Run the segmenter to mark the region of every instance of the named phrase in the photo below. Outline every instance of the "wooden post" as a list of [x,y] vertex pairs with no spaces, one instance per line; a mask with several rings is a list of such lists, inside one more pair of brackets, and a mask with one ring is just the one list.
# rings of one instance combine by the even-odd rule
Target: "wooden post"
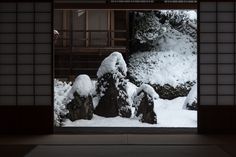
[[66,33],[67,29],[67,10],[63,10],[63,32],[62,36],[63,40],[63,47],[65,48],[67,45],[67,41],[64,39],[67,38],[67,31]]
[[110,17],[111,19],[111,13],[110,15],[111,11],[112,10],[107,10],[107,31],[108,29],[107,34],[107,46],[110,47],[111,45],[111,41],[110,43],[111,37],[111,27],[110,22],[111,24],[110,19],[111,21]]
[[111,29],[111,46],[114,47],[115,45],[114,37],[115,23],[114,16],[115,18],[114,14],[114,10],[111,10],[111,25],[110,23]]
[[125,57],[128,62],[128,57],[130,46],[129,42],[130,42],[129,27],[129,11],[126,11],[126,54],[125,52],[126,56],[127,57]]
[[89,47],[89,40],[90,40],[89,38],[90,34],[89,36],[90,33],[88,31],[89,28],[88,27],[89,22],[88,19],[88,10],[85,11],[86,17],[85,21],[86,25],[86,47]]

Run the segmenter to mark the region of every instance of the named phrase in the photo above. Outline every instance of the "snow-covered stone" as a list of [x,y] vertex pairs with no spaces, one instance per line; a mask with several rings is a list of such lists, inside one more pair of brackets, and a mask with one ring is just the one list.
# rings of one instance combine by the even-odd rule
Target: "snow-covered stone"
[[72,87],[70,94],[72,94],[69,96],[71,96],[74,94],[75,90],[78,94],[79,95],[83,97],[87,97],[87,96],[91,95],[94,89],[94,86],[89,76],[84,74],[80,75],[79,75],[75,80]]
[[73,96],[74,96],[74,98],[68,105],[67,103],[67,108],[69,112],[68,111],[67,118],[68,118],[72,121],[78,120],[80,119],[84,119],[91,120],[93,116],[93,110],[94,110],[93,106],[93,102],[92,97],[91,95],[85,96],[80,96],[76,91]]
[[134,97],[135,115],[138,119],[142,122],[153,124],[155,124],[157,123],[157,119],[156,114],[154,110],[154,101],[159,98],[158,94],[155,91],[150,85],[146,84],[142,84],[137,90],[136,96]]
[[192,88],[186,98],[184,104],[183,109],[192,110],[197,110],[197,82]]
[[84,74],[82,74],[77,77],[74,82],[71,90],[69,94],[69,97],[71,100],[69,104],[67,104],[67,109],[69,110],[69,114],[68,112],[67,116],[71,121],[74,121],[80,119],[92,119],[93,115],[93,110],[94,110],[92,94],[94,86],[89,76]]
[[109,73],[113,74],[114,73],[122,75],[125,77],[127,72],[127,67],[125,62],[121,53],[117,52],[114,52],[112,53],[107,57],[103,60],[97,72],[97,74],[98,78],[102,77],[104,74]]
[[106,58],[104,60],[99,68],[98,72],[97,73],[98,78],[97,87],[97,92],[99,99],[99,101],[95,109],[95,114],[105,117],[114,117],[118,116],[125,117],[131,117],[131,107],[130,107],[128,95],[126,89],[127,84],[127,80],[125,78],[127,70],[126,64],[121,54],[117,52],[114,52]]

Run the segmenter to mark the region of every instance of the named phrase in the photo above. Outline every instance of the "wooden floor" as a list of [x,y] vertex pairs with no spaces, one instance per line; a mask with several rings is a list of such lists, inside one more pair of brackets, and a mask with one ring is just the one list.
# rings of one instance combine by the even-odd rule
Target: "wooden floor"
[[[176,156],[178,156],[183,150],[190,148],[186,153],[190,153],[196,151],[201,151],[201,153],[214,153],[214,149],[220,153],[223,154],[222,157],[236,157],[236,135],[214,135],[180,134],[176,135],[172,134],[168,135],[164,134],[150,135],[142,135],[122,134],[119,135],[58,135],[26,136],[0,136],[0,153],[7,157],[10,156],[14,156],[19,157],[19,155],[26,154],[32,150],[33,154],[38,151],[45,152],[51,152],[47,150],[53,150],[58,149],[57,146],[61,146],[63,149],[67,150],[75,149],[74,146],[79,150],[85,146],[87,150],[91,148],[91,150],[95,153],[104,149],[113,149],[122,148],[127,146],[127,150],[125,149],[123,153],[127,152],[131,153],[137,149],[145,151],[146,150],[152,151],[152,149],[146,148],[150,146],[156,150],[152,152],[155,153],[161,152],[165,154],[162,156],[164,157],[172,154],[165,153],[169,149],[172,153],[176,151]],[[208,149],[212,151],[208,152]]]

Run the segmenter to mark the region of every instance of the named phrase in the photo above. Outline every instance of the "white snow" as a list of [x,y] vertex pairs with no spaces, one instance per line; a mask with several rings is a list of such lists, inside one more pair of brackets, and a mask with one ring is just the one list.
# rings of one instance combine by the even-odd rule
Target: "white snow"
[[134,98],[135,95],[138,87],[134,84],[130,82],[127,82],[126,90],[128,97],[128,101],[131,106],[132,106]]
[[84,74],[82,74],[78,76],[75,80],[73,84],[72,88],[70,92],[70,98],[74,99],[73,98],[73,95],[75,91],[81,96],[88,97],[86,96],[91,95],[94,89],[94,85],[91,80],[89,76]]
[[197,11],[195,10],[160,10],[161,12],[166,14],[169,13],[173,12],[175,14],[183,14],[187,15],[187,17],[191,20],[197,20]]
[[102,77],[104,74],[109,73],[115,73],[119,72],[121,75],[126,76],[127,71],[127,67],[125,62],[121,53],[117,52],[114,52],[112,53],[107,57],[103,60],[97,72],[97,74],[98,78]]
[[187,10],[189,11],[185,11],[188,16],[190,20],[197,20],[197,11],[195,10]]
[[68,83],[60,81],[56,79],[54,81],[54,121],[56,126],[60,125],[59,119],[60,119],[59,115],[64,115],[68,112],[65,105],[69,102],[68,95],[68,94],[71,89],[71,82]]
[[191,89],[189,93],[186,98],[185,102],[184,103],[183,109],[186,109],[187,104],[191,104],[190,105],[194,102],[197,102],[197,82]]

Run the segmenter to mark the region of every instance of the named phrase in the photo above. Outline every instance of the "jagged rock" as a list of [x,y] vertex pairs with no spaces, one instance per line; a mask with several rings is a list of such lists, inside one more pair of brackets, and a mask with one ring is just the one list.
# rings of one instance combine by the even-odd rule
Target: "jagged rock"
[[80,119],[88,119],[88,120],[92,119],[93,115],[93,110],[94,110],[92,98],[91,93],[93,89],[93,86],[90,77],[87,75],[79,75],[75,80],[75,82],[74,82],[70,92],[69,93],[69,98],[72,100],[67,104],[67,108],[69,112],[67,115],[67,119],[68,118],[72,121],[74,121]]
[[127,80],[125,80],[125,78],[127,71],[126,64],[121,54],[117,52],[113,52],[113,53],[106,58],[105,58],[97,72],[98,79],[97,88],[97,93],[99,97],[99,102],[95,109],[94,113],[100,116],[107,117],[113,117],[117,116],[126,117],[128,118],[131,117],[131,108],[129,103],[128,102],[128,96],[126,90]]
[[81,119],[86,119],[91,120],[93,116],[93,106],[92,97],[90,95],[86,97],[79,96],[76,91],[74,94],[74,98],[67,106],[68,111],[69,109],[69,114],[68,112],[67,117],[72,121],[73,121]]
[[144,84],[137,89],[137,94],[134,98],[135,114],[136,118],[137,116],[141,122],[149,123],[151,124],[155,124],[157,123],[157,119],[156,114],[154,110],[154,99],[156,99],[159,97],[158,94],[156,94],[154,90],[150,85]]
[[189,92],[191,89],[191,88],[195,82],[186,82],[185,84],[181,84],[175,87],[172,86],[168,84],[163,85],[163,86],[155,84],[153,85],[151,85],[159,95],[161,97],[159,98],[171,100],[172,99],[179,97],[187,96]]
[[[168,84],[163,85],[153,84],[148,84],[153,87],[156,92],[161,97],[159,98],[171,100],[176,98],[178,97],[182,97],[187,96],[195,82],[191,82],[189,81],[184,84],[176,85],[178,86],[174,87]],[[142,84],[142,82],[137,81],[137,79],[132,76],[129,76],[129,80],[133,83],[138,86]]]

